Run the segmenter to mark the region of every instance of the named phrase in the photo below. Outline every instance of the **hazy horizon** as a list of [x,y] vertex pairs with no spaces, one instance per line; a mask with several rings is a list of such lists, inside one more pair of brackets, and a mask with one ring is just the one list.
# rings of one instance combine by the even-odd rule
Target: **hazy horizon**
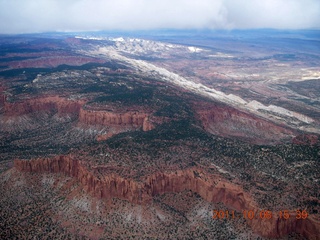
[[0,0],[0,33],[7,34],[53,32],[110,31],[114,30],[121,31],[127,31],[163,29],[217,29],[222,30],[245,29],[280,29],[285,30],[320,29],[320,0],[266,0],[262,1],[250,0],[202,0],[198,1],[184,0],[165,0],[161,1],[149,0],[130,0],[108,1],[98,0],[94,1],[84,0],[72,0],[68,1],[58,0]]

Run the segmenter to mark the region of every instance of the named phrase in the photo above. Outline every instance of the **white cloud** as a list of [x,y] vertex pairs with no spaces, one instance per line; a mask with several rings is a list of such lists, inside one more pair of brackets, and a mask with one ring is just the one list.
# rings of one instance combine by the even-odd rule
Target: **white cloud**
[[229,15],[228,21],[235,23],[236,27],[245,28],[288,28],[292,29],[307,28],[320,28],[320,1],[316,0],[244,0],[237,1],[231,0],[226,0],[225,2]]
[[134,29],[175,28],[286,28],[320,28],[320,0],[314,0],[193,0],[0,0],[0,32],[5,33],[37,32],[48,31],[65,31],[123,29],[129,30]]

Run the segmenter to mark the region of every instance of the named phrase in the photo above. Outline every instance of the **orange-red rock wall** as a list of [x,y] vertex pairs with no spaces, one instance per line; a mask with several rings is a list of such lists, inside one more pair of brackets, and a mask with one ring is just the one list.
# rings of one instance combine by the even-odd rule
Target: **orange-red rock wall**
[[[74,159],[69,156],[61,156],[53,159],[38,159],[30,161],[15,160],[14,164],[17,169],[22,171],[42,173],[46,172],[55,173],[63,173],[76,178],[80,181],[86,191],[99,198],[120,198],[138,204],[151,202],[153,196],[170,192],[180,192],[184,190],[190,190],[197,193],[205,200],[211,202],[221,202],[229,207],[239,211],[246,210],[253,210],[258,215],[260,210],[250,196],[243,191],[241,187],[230,183],[215,175],[209,174],[205,171],[197,167],[166,173],[162,172],[153,174],[138,181],[130,179],[125,179],[116,174],[111,174],[104,176],[96,175],[88,170],[81,162]],[[293,231],[298,232],[310,239],[316,239],[316,236],[320,236],[320,224],[311,216],[304,220],[298,220],[293,217],[286,220],[275,217],[269,220],[257,218],[248,221],[248,223],[256,233],[266,237],[278,237],[286,235]]]
[[84,103],[84,101],[78,101],[70,100],[60,97],[55,96],[51,97],[45,97],[26,100],[22,102],[17,102],[11,103],[6,101],[4,105],[5,114],[8,116],[16,116],[38,112],[56,112],[59,114],[71,114],[78,115],[81,107]]
[[198,118],[201,122],[205,130],[209,132],[223,136],[230,137],[239,137],[257,144],[268,144],[269,142],[278,141],[284,139],[289,139],[293,137],[296,133],[289,129],[260,118],[248,114],[228,106],[219,106],[212,104],[207,104],[202,106],[200,104],[195,107],[197,114]]
[[120,113],[104,111],[98,111],[81,109],[80,112],[79,117],[79,121],[86,124],[91,125],[96,125],[94,124],[103,125],[125,125],[142,126],[145,120],[148,116],[148,114],[139,112],[129,111],[124,113]]
[[60,115],[65,115],[69,114],[73,115],[77,117],[79,122],[89,125],[101,125],[105,126],[116,125],[124,126],[141,127],[144,131],[148,131],[154,129],[154,125],[149,119],[149,113],[142,112],[136,111],[130,111],[122,113],[109,111],[99,110],[87,110],[82,108],[85,103],[85,100],[70,100],[62,97],[54,96],[47,96],[49,97],[44,97],[29,99],[22,101],[12,103],[4,101],[4,111],[6,116],[18,116],[38,112],[58,113]]

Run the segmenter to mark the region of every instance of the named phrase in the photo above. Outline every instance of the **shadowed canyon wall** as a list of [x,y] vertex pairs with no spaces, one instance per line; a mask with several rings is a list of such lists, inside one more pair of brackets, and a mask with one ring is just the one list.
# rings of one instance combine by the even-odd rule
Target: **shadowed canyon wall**
[[268,143],[284,141],[291,139],[296,133],[292,130],[275,124],[268,121],[240,111],[231,107],[227,106],[220,106],[212,104],[200,104],[195,107],[197,114],[198,118],[201,122],[205,130],[213,134],[228,137],[237,137],[245,140],[252,143],[259,144],[268,144]]
[[[238,211],[247,210],[253,210],[257,215],[261,211],[256,204],[248,194],[244,192],[242,188],[228,182],[217,175],[210,174],[199,167],[194,167],[187,169],[168,173],[164,172],[159,172],[142,178],[138,181],[131,179],[126,179],[118,175],[113,173],[103,176],[90,171],[79,161],[70,156],[60,156],[52,159],[38,159],[29,161],[19,160],[15,160],[14,165],[19,171],[24,172],[43,173],[47,172],[54,173],[63,173],[69,176],[75,177],[82,185],[85,190],[94,196],[100,198],[118,198],[126,200],[136,204],[149,204],[152,200],[153,196],[171,192],[180,192],[184,190],[190,190],[197,193],[204,199],[209,202],[222,202],[227,206]],[[320,223],[315,220],[311,215],[307,219],[299,220],[293,217],[286,219],[281,219],[274,217],[270,220],[258,218],[247,220],[248,224],[252,227],[253,231],[265,237],[280,237],[294,231],[300,233],[310,239],[316,239],[320,234]],[[294,216],[293,211],[290,216]]]

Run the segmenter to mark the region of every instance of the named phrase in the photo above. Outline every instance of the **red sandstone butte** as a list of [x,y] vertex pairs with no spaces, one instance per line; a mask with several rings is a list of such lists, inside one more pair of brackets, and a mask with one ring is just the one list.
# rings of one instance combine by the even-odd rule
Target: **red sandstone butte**
[[[126,179],[114,173],[102,176],[91,171],[82,162],[75,159],[71,156],[58,156],[51,159],[37,159],[28,161],[22,160],[15,160],[14,163],[15,168],[22,172],[45,173],[62,173],[75,178],[80,182],[85,190],[97,198],[118,198],[126,200],[136,204],[147,204],[151,202],[154,196],[161,194],[172,192],[180,192],[184,190],[190,190],[197,193],[204,199],[209,202],[222,202],[228,207],[238,211],[247,210],[253,210],[257,215],[261,210],[250,196],[239,186],[231,183],[225,180],[218,175],[210,174],[203,169],[198,167],[192,167],[187,169],[170,172],[157,172],[148,176],[141,177],[139,181],[131,179]],[[294,217],[287,219],[279,219],[277,216],[269,220],[256,218],[247,221],[253,231],[265,237],[280,237],[295,231],[301,234],[308,239],[319,239],[320,233],[320,223],[311,216],[304,220],[298,220]]]

